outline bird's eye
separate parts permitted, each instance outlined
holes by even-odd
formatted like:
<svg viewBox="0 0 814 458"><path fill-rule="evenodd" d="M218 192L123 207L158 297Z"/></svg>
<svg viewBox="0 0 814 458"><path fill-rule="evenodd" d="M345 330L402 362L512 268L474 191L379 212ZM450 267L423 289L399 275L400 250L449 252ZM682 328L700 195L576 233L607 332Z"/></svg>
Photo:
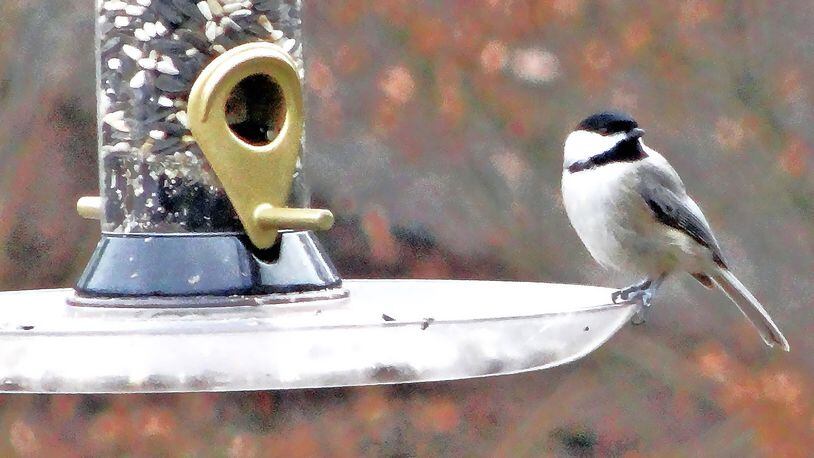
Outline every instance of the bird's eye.
<svg viewBox="0 0 814 458"><path fill-rule="evenodd" d="M606 135L608 133L608 129L603 127L604 128L600 128L598 132L602 135Z"/></svg>

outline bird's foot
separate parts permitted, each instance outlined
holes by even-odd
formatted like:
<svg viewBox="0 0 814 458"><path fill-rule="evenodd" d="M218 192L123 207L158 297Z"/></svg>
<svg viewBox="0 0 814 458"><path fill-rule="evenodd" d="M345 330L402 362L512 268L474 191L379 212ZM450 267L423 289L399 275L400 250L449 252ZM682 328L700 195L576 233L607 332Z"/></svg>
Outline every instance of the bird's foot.
<svg viewBox="0 0 814 458"><path fill-rule="evenodd" d="M649 279L612 293L612 299L614 303L627 302L637 303L639 308L631 320L632 324L637 325L645 323L647 319L647 315L652 302L652 299L658 287L661 283L664 277L663 276L654 281Z"/></svg>
<svg viewBox="0 0 814 458"><path fill-rule="evenodd" d="M617 304L621 302L625 302L633 300L635 296L645 290L649 289L652 283L651 280L645 280L641 282L619 290L612 293L612 299L613 303Z"/></svg>

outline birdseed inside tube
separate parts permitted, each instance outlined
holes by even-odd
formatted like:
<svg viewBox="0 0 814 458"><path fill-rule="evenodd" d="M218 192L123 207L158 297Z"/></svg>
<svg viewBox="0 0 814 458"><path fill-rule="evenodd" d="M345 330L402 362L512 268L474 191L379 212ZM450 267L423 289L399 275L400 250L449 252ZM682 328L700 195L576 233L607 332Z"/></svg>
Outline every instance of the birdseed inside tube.
<svg viewBox="0 0 814 458"><path fill-rule="evenodd" d="M292 55L302 75L300 0L97 0L97 75L98 91L100 184L103 201L102 230L109 233L201 233L242 232L242 227L221 185L190 131L186 110L190 90L198 75L213 59L230 49L249 42L264 41L276 43ZM227 104L227 118L235 133L248 135L254 141L271 141L277 131L271 120L253 119L246 100L274 92L275 87L272 81L259 81L253 86L238 86ZM297 164L290 206L307 206L307 196Z"/></svg>

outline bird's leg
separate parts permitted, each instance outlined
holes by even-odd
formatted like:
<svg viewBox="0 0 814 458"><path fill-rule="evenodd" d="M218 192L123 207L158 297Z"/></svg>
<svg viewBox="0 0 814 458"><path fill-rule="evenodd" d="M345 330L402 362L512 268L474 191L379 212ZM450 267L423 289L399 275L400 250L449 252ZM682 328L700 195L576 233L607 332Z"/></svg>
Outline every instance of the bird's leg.
<svg viewBox="0 0 814 458"><path fill-rule="evenodd" d="M637 291L633 292L630 296L630 300L639 301L640 307L630 322L635 325L639 325L646 322L648 312L655 294L667 275L663 274L652 281L648 281L646 286Z"/></svg>

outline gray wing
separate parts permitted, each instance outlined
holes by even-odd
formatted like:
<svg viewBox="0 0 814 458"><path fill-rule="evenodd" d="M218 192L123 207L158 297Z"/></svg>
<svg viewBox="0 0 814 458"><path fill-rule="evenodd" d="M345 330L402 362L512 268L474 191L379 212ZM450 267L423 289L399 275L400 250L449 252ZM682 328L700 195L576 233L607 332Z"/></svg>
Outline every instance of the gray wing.
<svg viewBox="0 0 814 458"><path fill-rule="evenodd" d="M726 267L720 248L708 224L695 203L683 192L683 186L665 186L664 179L669 178L662 175L658 179L644 180L640 181L639 192L657 221L682 232L686 234L701 245L711 250L715 262L722 267Z"/></svg>

